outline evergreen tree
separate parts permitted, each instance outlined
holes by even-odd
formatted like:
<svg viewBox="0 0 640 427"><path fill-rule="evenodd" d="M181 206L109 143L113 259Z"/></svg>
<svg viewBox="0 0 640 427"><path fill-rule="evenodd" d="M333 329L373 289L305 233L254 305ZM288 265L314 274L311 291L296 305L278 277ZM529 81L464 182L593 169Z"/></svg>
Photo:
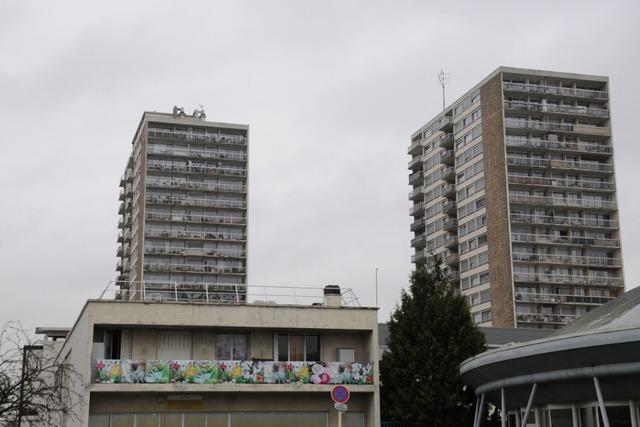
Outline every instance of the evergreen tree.
<svg viewBox="0 0 640 427"><path fill-rule="evenodd" d="M400 303L396 307L389 320L388 352L384 354L381 366L383 420L412 423L418 426L444 427L472 425L475 398L471 390L464 388L459 375L459 366L462 361L485 350L484 337L474 324L465 299L453 289L446 273L441 267L441 259L435 259L435 266L430 270L420 268L412 274L408 291L402 290Z"/></svg>

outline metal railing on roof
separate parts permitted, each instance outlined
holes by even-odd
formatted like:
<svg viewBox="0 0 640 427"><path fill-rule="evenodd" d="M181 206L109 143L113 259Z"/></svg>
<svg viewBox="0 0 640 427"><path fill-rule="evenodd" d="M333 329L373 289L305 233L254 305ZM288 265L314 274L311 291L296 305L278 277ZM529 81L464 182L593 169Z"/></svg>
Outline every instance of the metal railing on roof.
<svg viewBox="0 0 640 427"><path fill-rule="evenodd" d="M262 304L285 305L325 305L325 296L327 289L323 287L229 284L221 283L190 283L174 281L111 281L99 297L100 300L116 300L126 302L183 302L225 304ZM361 307L360 301L351 288L334 287L328 297L333 295L341 297L341 306L352 307Z"/></svg>

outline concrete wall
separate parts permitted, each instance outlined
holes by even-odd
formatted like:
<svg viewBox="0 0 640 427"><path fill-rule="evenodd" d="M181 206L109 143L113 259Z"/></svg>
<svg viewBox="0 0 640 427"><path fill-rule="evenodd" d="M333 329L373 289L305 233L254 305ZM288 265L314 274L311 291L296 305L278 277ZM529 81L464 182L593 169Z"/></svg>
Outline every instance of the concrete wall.
<svg viewBox="0 0 640 427"><path fill-rule="evenodd" d="M175 405L170 404L166 394L150 393L91 393L91 414L125 413L200 412L329 412L329 426L338 426L337 412L334 408L329 392L315 393L273 392L275 393L210 393L188 394L202 400L184 404L184 409L174 409ZM348 405L350 411L359 412L365 412L365 427L378 427L375 423L368 421L371 394L352 394Z"/></svg>
<svg viewBox="0 0 640 427"><path fill-rule="evenodd" d="M482 138L484 146L484 161L486 196L487 229L492 315L492 326L501 327L515 327L513 288L511 256L508 195L506 171L506 151L504 129L502 86L502 74L498 73L481 87Z"/></svg>

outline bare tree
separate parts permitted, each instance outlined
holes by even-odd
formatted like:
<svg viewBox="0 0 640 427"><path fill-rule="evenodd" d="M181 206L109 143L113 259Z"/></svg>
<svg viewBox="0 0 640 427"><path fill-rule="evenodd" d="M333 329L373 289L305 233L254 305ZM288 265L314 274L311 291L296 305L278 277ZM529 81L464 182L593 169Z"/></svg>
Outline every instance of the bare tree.
<svg viewBox="0 0 640 427"><path fill-rule="evenodd" d="M81 378L67 360L61 360L55 342L43 342L35 340L22 326L19 322L7 322L0 331L0 426L59 426L64 424L66 420L77 419L74 410L81 401L81 397L74 386L81 383Z"/></svg>

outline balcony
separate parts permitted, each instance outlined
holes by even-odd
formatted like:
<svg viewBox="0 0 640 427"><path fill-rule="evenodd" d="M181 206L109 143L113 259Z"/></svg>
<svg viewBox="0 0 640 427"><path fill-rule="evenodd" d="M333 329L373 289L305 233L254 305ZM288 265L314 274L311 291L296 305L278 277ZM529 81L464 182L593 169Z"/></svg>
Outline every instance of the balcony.
<svg viewBox="0 0 640 427"><path fill-rule="evenodd" d="M511 184L544 187L549 187L558 188L560 187L590 190L615 191L615 186L613 182L606 182L594 180L572 180L559 178L543 177L537 177L513 175L508 175L508 182Z"/></svg>
<svg viewBox="0 0 640 427"><path fill-rule="evenodd" d="M443 212L447 214L454 214L456 209L456 202L454 201L449 201L443 205Z"/></svg>
<svg viewBox="0 0 640 427"><path fill-rule="evenodd" d="M558 235L539 234L511 233L512 242L520 242L546 244L550 244L554 245L559 244L589 247L594 246L610 248L620 248L620 241L617 239L603 238L581 237L557 236Z"/></svg>
<svg viewBox="0 0 640 427"><path fill-rule="evenodd" d="M420 230L423 230L425 226L425 219L426 218L422 217L411 223L410 227L410 231L416 232Z"/></svg>
<svg viewBox="0 0 640 427"><path fill-rule="evenodd" d="M416 217L420 217L424 216L425 208L424 202L419 202L414 204L415 205L410 208L409 214L412 216Z"/></svg>
<svg viewBox="0 0 640 427"><path fill-rule="evenodd" d="M505 127L510 128L549 131L565 133L572 133L585 134L599 136L610 136L610 127L603 127L587 124L578 124L554 122L549 122L512 118L507 117L505 120Z"/></svg>
<svg viewBox="0 0 640 427"><path fill-rule="evenodd" d="M423 171L419 171L414 173L409 176L409 185L413 185L414 186L418 185L422 185L423 181Z"/></svg>
<svg viewBox="0 0 640 427"><path fill-rule="evenodd" d="M556 95L568 97L607 100L608 95L606 91L587 89L574 88L555 86L550 86L534 84L503 82L503 91L545 94Z"/></svg>
<svg viewBox="0 0 640 427"><path fill-rule="evenodd" d="M443 242L445 247L449 248L457 246L458 242L457 236L455 235L447 235L444 240L444 242Z"/></svg>
<svg viewBox="0 0 640 427"><path fill-rule="evenodd" d="M422 141L421 139L417 139L411 143L408 149L408 154L412 156L418 156L422 154Z"/></svg>
<svg viewBox="0 0 640 427"><path fill-rule="evenodd" d="M203 232L195 231L171 230L158 230L151 228L147 228L145 231L145 237L167 239L183 239L206 240L231 241L236 242L242 242L246 241L246 234L240 233Z"/></svg>
<svg viewBox="0 0 640 427"><path fill-rule="evenodd" d="M286 362L247 360L216 361L212 360L128 360L96 359L95 382L101 384L131 384L135 383L148 384L195 384L207 391L214 384L236 384L241 387L245 384L277 384L285 388L291 385L333 385L337 384L364 385L373 384L373 364L369 362L304 362L290 361Z"/></svg>
<svg viewBox="0 0 640 427"><path fill-rule="evenodd" d="M540 254L522 253L514 252L512 255L514 262L529 262L551 264L558 264L575 266L598 267L604 267L619 268L623 266L620 258L596 257L552 254Z"/></svg>
<svg viewBox="0 0 640 427"><path fill-rule="evenodd" d="M422 187L417 187L409 193L409 200L416 201L422 201L424 198L424 194L422 190Z"/></svg>
<svg viewBox="0 0 640 427"><path fill-rule="evenodd" d="M529 302L551 304L559 304L568 305L572 304L583 305L602 305L616 298L615 297L605 296L588 296L582 295L560 294L528 293L516 293L515 298L516 302Z"/></svg>
<svg viewBox="0 0 640 427"><path fill-rule="evenodd" d="M433 125L432 127L435 131L439 131L450 132L453 128L453 120L451 116L445 116L441 118L440 118L438 122Z"/></svg>
<svg viewBox="0 0 640 427"><path fill-rule="evenodd" d="M609 155L612 153L612 149L611 145L579 142L554 141L546 140L519 138L512 136L506 136L506 145L511 147L526 148L545 150L567 151L571 152L593 154L605 154Z"/></svg>
<svg viewBox="0 0 640 427"><path fill-rule="evenodd" d="M419 169L421 170L422 169L423 159L421 155L417 155L410 160L408 164L408 168L415 172Z"/></svg>
<svg viewBox="0 0 640 427"><path fill-rule="evenodd" d="M448 184L443 187L442 188L442 196L449 198L453 198L455 200L456 193L455 186L454 184Z"/></svg>
<svg viewBox="0 0 640 427"><path fill-rule="evenodd" d="M580 170L592 172L604 172L611 173L614 169L613 164L598 162L574 161L570 161L553 159L531 158L525 157L507 156L507 164L511 166L519 166L545 168L560 169Z"/></svg>
<svg viewBox="0 0 640 427"><path fill-rule="evenodd" d="M164 161L148 160L146 164L149 172L159 171L164 172L191 174L203 174L215 176L247 177L247 170L244 168L239 168L223 167L200 165L193 165L170 163Z"/></svg>
<svg viewBox="0 0 640 427"><path fill-rule="evenodd" d="M415 254L411 256L411 262L417 264L425 264L427 259L428 255L427 251L423 249L424 250L416 250Z"/></svg>
<svg viewBox="0 0 640 427"><path fill-rule="evenodd" d="M457 253L452 253L448 255L447 255L445 259L445 263L449 265L457 265L459 262L459 254Z"/></svg>
<svg viewBox="0 0 640 427"><path fill-rule="evenodd" d="M616 210L616 202L612 201L606 201L594 199L582 199L578 198L574 199L566 198L539 196L513 194L509 194L509 201L514 204L529 204L543 206L549 206L570 207L591 209L612 210Z"/></svg>
<svg viewBox="0 0 640 427"><path fill-rule="evenodd" d="M599 219L581 218L558 216L533 215L512 213L511 218L512 222L529 224L552 225L564 225L573 227L577 226L589 228L597 228L618 229L618 221L614 220Z"/></svg>
<svg viewBox="0 0 640 427"><path fill-rule="evenodd" d="M411 247L416 248L421 248L425 247L426 243L426 234L423 233L418 235L411 240Z"/></svg>
<svg viewBox="0 0 640 427"><path fill-rule="evenodd" d="M454 182L455 180L455 169L452 167L447 167L442 170L441 179L442 179L448 182Z"/></svg>
<svg viewBox="0 0 640 427"><path fill-rule="evenodd" d="M204 215L194 214L170 213L147 211L145 218L148 220L161 221L185 223L199 223L216 224L235 225L242 226L246 225L246 218L237 216L226 216Z"/></svg>
<svg viewBox="0 0 640 427"><path fill-rule="evenodd" d="M192 189L205 191L220 192L247 193L247 188L245 185L239 184L211 183L192 182L184 181L174 181L170 179L156 179L149 176L145 182L146 188L158 188L181 189Z"/></svg>
<svg viewBox="0 0 640 427"><path fill-rule="evenodd" d="M147 150L147 154L162 155L176 157L194 158L239 161L246 161L247 157L246 153L242 151L207 150L203 150L184 148L160 146L153 144L149 144Z"/></svg>
<svg viewBox="0 0 640 427"><path fill-rule="evenodd" d="M145 255L159 255L182 256L195 256L202 257L225 258L246 258L246 252L242 250L217 249L179 247L155 246L145 246L144 251Z"/></svg>
<svg viewBox="0 0 640 427"><path fill-rule="evenodd" d="M453 136L451 133L446 133L438 138L438 145L439 147L447 149L447 150L452 149L454 145L454 141Z"/></svg>
<svg viewBox="0 0 640 427"><path fill-rule="evenodd" d="M455 154L453 150L447 150L443 152L442 152L440 156L440 162L446 165L453 166L455 162Z"/></svg>
<svg viewBox="0 0 640 427"><path fill-rule="evenodd" d="M536 273L521 273L513 272L514 282L535 283L566 284L571 285L604 286L615 288L623 286L623 282L622 278L614 277L579 276L571 275Z"/></svg>
<svg viewBox="0 0 640 427"><path fill-rule="evenodd" d="M186 273L218 274L233 275L244 275L246 272L246 267L240 267L222 266L210 265L176 264L153 263L145 263L143 267L145 271L154 272Z"/></svg>
<svg viewBox="0 0 640 427"><path fill-rule="evenodd" d="M247 138L239 135L224 135L205 133L197 133L164 129L149 129L147 134L150 139L158 139L199 142L208 143L213 143L225 145L246 146L248 142Z"/></svg>
<svg viewBox="0 0 640 427"><path fill-rule="evenodd" d="M504 108L506 109L519 110L561 114L578 115L607 118L610 112L606 109L578 106L567 105L547 104L532 102L519 101L504 101Z"/></svg>
<svg viewBox="0 0 640 427"><path fill-rule="evenodd" d="M211 207L218 208L241 209L246 209L246 202L242 201L229 200L199 199L171 196L164 196L148 195L146 199L147 204L171 205L174 206L188 206Z"/></svg>
<svg viewBox="0 0 640 427"><path fill-rule="evenodd" d="M454 218L446 217L443 221L443 229L447 231L453 232L457 232L458 226L458 220Z"/></svg>
<svg viewBox="0 0 640 427"><path fill-rule="evenodd" d="M117 242L119 243L123 243L124 241L124 234L122 231L118 233Z"/></svg>
<svg viewBox="0 0 640 427"><path fill-rule="evenodd" d="M517 322L530 323L535 323L552 324L563 325L575 320L580 317L576 315L556 314L549 314L527 313L516 313L516 318Z"/></svg>

